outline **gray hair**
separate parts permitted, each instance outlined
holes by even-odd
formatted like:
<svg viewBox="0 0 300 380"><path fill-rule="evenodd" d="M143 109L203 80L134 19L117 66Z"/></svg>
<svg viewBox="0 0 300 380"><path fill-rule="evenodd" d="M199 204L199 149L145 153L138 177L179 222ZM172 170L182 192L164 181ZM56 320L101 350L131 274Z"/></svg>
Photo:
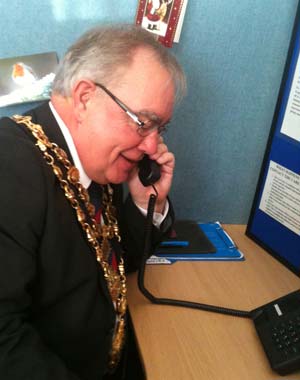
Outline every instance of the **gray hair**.
<svg viewBox="0 0 300 380"><path fill-rule="evenodd" d="M65 97L70 96L72 88L76 81L85 78L99 82L105 85L110 81L114 81L120 73L120 69L128 67L132 61L134 50L140 47L144 47L150 49L161 64L169 73L173 81L176 92L176 100L180 99L184 96L186 89L186 80L182 69L174 56L163 46L155 39L154 35L135 25L128 25L114 26L102 26L91 29L76 41L68 50L62 61L60 63L53 84L52 89L53 93L59 94Z"/></svg>

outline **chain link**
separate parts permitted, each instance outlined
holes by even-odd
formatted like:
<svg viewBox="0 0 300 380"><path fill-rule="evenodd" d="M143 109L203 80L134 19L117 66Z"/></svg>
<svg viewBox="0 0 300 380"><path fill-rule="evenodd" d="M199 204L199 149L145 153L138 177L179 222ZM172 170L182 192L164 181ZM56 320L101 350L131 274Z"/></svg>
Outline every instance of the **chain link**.
<svg viewBox="0 0 300 380"><path fill-rule="evenodd" d="M127 307L127 292L125 271L123 258L121 256L118 263L118 273L108 264L108 253L110 249L109 241L115 237L120 243L121 239L116 214L115 208L112 203L113 197L113 188L109 185L103 186L103 207L106 220L103 226L97 224L95 220L95 208L90 202L89 194L79 181L79 172L77 168L71 164L65 151L56 144L49 141L41 126L32 122L30 116L26 116L14 115L12 119L19 124L23 124L30 130L32 134L37 140L36 145L42 153L47 163L52 169L66 197L73 209L75 209L77 219L83 230L90 245L95 252L97 261L102 268L112 300L115 305L117 317L116 318L116 327L112 342L109 362L108 364L110 368L115 368L119 362L121 353L125 338L125 319ZM77 196L84 204L89 216L90 222L76 197ZM56 160L64 166L67 174L65 176L61 168L56 164ZM70 184L76 189L77 193L76 195Z"/></svg>

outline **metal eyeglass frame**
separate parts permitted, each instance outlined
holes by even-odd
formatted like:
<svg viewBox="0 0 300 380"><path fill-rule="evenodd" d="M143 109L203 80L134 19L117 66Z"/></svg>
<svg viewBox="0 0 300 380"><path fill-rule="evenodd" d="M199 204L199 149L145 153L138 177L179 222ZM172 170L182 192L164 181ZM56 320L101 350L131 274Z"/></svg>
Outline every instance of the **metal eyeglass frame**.
<svg viewBox="0 0 300 380"><path fill-rule="evenodd" d="M138 127L137 132L142 136L146 136L156 129L157 129L158 132L160 136L161 135L165 132L167 128L166 124L161 124L157 123L153 120L149 119L148 122L152 122L153 124L150 128L148 127L147 129L147 121L145 122L141 121L137 115L119 99L113 94L103 85L99 83L95 82L94 83L95 85L103 90L130 118L136 123Z"/></svg>

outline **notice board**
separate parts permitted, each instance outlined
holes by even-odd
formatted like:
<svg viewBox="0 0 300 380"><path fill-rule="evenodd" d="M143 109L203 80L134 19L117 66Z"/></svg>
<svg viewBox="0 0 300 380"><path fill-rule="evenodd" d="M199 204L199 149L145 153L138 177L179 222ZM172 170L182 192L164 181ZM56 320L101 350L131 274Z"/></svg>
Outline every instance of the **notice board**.
<svg viewBox="0 0 300 380"><path fill-rule="evenodd" d="M267 145L256 191L247 227L246 234L299 276L300 274L300 52L300 1L299 1L286 63Z"/></svg>

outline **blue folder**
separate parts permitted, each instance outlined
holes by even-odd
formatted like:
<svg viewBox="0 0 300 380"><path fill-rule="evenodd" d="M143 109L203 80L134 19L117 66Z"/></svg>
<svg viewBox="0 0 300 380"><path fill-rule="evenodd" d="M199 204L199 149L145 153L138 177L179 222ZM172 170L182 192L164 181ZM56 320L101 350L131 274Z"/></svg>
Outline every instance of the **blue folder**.
<svg viewBox="0 0 300 380"><path fill-rule="evenodd" d="M170 264L177 261L240 261L244 260L244 255L239 250L232 239L230 237L224 230L219 222L213 222L211 223L198 223L198 227L203 231L206 236L214 246L216 250L214 253L201 252L197 253L188 253L184 252L185 248L183 245L182 249L182 253L169 253L164 249L158 247L153 256L151 256L147 262L149 264Z"/></svg>

